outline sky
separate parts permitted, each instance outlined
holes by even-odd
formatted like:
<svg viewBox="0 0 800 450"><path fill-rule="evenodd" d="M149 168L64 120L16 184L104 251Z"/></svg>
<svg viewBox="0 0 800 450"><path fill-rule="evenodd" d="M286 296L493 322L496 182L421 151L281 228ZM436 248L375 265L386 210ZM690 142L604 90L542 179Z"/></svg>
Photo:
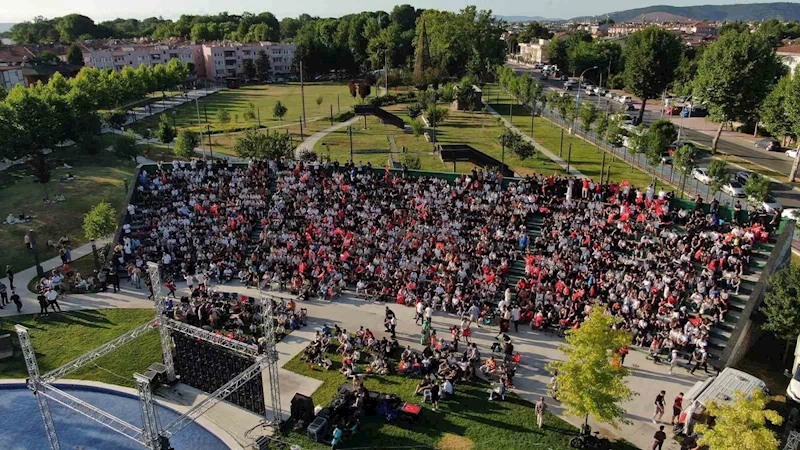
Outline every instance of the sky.
<svg viewBox="0 0 800 450"><path fill-rule="evenodd" d="M237 0L230 2L221 2L217 0L138 0L134 1L70 0L40 0L26 1L4 0L0 2L0 23L16 22L30 20L37 15L51 18L73 13L85 14L98 22L119 17L139 19L156 16L175 19L182 14L212 14L224 11L235 14L247 11L256 13L270 11L279 18L296 17L303 13L323 17L334 17L366 10L379 10L390 11L395 4L407 3L419 8L430 8L456 11L467 5L475 5L480 9L491 9L496 15L539 16L550 18L568 18L587 15L595 15L659 4L668 4L674 6L684 6L706 4L763 3L770 0L669 0L644 3L640 0L607 0L600 2L593 0L545 0L531 1L509 0L429 0L404 1L400 0L374 0L370 2L359 0L314 0L292 1Z"/></svg>

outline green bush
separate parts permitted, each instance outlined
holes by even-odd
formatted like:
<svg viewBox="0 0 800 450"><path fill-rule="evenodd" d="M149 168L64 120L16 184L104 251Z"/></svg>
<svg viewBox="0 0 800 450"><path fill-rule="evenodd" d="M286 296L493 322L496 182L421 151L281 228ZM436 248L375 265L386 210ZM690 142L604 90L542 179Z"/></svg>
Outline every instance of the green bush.
<svg viewBox="0 0 800 450"><path fill-rule="evenodd" d="M402 156L402 160L403 164L409 169L414 170L419 170L423 167L419 155L415 154L408 153Z"/></svg>
<svg viewBox="0 0 800 450"><path fill-rule="evenodd" d="M622 73L617 74L613 75L609 78L608 83L608 87L612 89L625 89L625 82L624 77Z"/></svg>
<svg viewBox="0 0 800 450"><path fill-rule="evenodd" d="M349 110L342 111L338 113L333 115L333 120L337 122L343 122L352 118L355 116L354 111L351 109L347 109Z"/></svg>

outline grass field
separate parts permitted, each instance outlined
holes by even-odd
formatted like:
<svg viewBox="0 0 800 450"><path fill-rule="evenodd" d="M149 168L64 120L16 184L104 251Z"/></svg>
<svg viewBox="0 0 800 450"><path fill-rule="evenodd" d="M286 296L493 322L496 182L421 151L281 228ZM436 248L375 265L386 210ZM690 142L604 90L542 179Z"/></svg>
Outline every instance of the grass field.
<svg viewBox="0 0 800 450"><path fill-rule="evenodd" d="M564 133L563 151L560 151L561 145L561 134L562 128L542 117L535 117L533 138L556 155L560 154L563 160L567 160L569 143L572 142L572 148L570 164L585 175L599 181L602 164L603 152L594 145L575 136L570 139L569 133ZM507 120L511 118L514 125L524 133L529 134L531 122L529 108L518 104L510 95L501 90L498 96L498 86L489 84L484 90L485 96L489 101L491 106ZM615 158L608 154L606 158L606 169L611 165L611 180L618 182L627 180L634 186L644 188L652 182L652 176L633 167L621 159Z"/></svg>
<svg viewBox="0 0 800 450"><path fill-rule="evenodd" d="M53 314L47 317L35 319L31 315L0 319L0 329L13 332L15 324L21 324L28 327L41 373L45 373L58 367L104 343L152 319L154 315L153 310L139 309L107 309L79 311ZM162 361L158 331L153 330L133 342L81 369L69 375L71 379L91 380L131 387L135 387L132 376L134 372L144 373L150 364ZM10 359L0 362L0 378L28 378L24 360L14 333L12 333L15 350L14 356Z"/></svg>
<svg viewBox="0 0 800 450"><path fill-rule="evenodd" d="M577 429L552 414L546 413L544 429L538 429L533 404L512 394L506 396L506 400L489 402L487 391L490 385L480 382L459 384L453 396L440 401L438 411L434 411L425 403L420 423L410 424L400 421L387 425L380 417L364 417L362 428L351 440L345 442L342 448L368 447L373 448L410 448L414 447L460 449L569 449L568 440L577 433ZM315 405L327 405L336 394L339 386L345 382L344 376L338 372L341 358L337 355L330 355L335 366L329 371L311 370L298 356L287 363L283 368L324 381L312 396ZM368 390L398 395L403 401L421 404L421 397L412 395L419 380L396 375L380 376L369 375L364 382ZM320 449L329 447L313 442L303 433L290 433L285 439L306 448ZM624 443L616 443L614 448L627 450L635 448Z"/></svg>
<svg viewBox="0 0 800 450"><path fill-rule="evenodd" d="M178 128L190 128L196 131L205 130L206 122L217 130L232 129L258 125L258 120L245 121L244 116L251 101L260 117L262 126L269 127L282 124L273 115L273 107L279 99L288 110L282 123L297 121L302 114L302 107L299 83L288 83L251 86L245 86L238 89L226 89L200 99L197 105L193 102L186 103L170 111L175 111L175 123ZM347 110L357 101L350 96L347 84L339 83L307 83L304 88L306 118L329 117L332 106L334 115L339 110ZM154 115L139 121L131 127L138 133L147 128L156 130L160 115ZM221 109L227 110L230 115L230 122L226 124L219 123L217 115ZM317 97L323 97L320 107L316 103ZM202 123L198 124L198 106Z"/></svg>
<svg viewBox="0 0 800 450"><path fill-rule="evenodd" d="M64 195L66 201L54 204L44 204L45 189L41 184L35 183L28 166L18 166L0 173L0 219L3 223L0 228L0 268L10 264L16 272L34 265L32 255L23 247L23 235L30 229L35 230L42 262L56 255L55 250L46 247L47 239L57 239L62 235L67 235L75 248L87 242L82 231L83 215L101 200L106 200L119 210L124 200L124 179L131 181L135 167L133 161L125 161L106 151L90 156L73 146L56 150L48 156L52 179L46 186L48 196ZM16 215L22 214L33 216L33 222L11 225L5 224L6 216L10 213ZM61 184L58 180L68 172L75 176L75 181ZM72 169L51 169L57 165L66 162ZM105 134L104 139L109 146L115 135Z"/></svg>
<svg viewBox="0 0 800 450"><path fill-rule="evenodd" d="M294 119L291 122L287 120L280 123L271 124L268 128L263 128L258 130L259 133L290 133L294 148L305 138L316 132L320 131L330 126L330 122L327 117L313 119L309 117L306 123L302 128L302 135L299 118ZM213 134L211 138L213 152L236 156L234 149L234 145L236 141L244 132L233 132L222 134ZM208 151L208 136L203 136L203 141L202 148Z"/></svg>

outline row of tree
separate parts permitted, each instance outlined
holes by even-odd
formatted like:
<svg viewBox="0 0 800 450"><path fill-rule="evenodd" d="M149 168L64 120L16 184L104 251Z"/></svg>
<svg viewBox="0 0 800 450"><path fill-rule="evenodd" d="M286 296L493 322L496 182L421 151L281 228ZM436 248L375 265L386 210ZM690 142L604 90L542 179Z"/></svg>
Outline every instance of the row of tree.
<svg viewBox="0 0 800 450"><path fill-rule="evenodd" d="M15 159L27 154L39 155L41 149L50 148L61 142L69 140L80 142L89 150L98 149L97 135L100 131L102 118L97 109L118 108L127 102L141 98L149 92L169 89L184 83L191 68L177 60L171 60L168 64L151 67L141 66L137 69L127 67L121 72L84 67L75 78L67 79L57 72L46 85L40 82L27 88L18 86L7 93L0 103L0 159ZM106 118L110 121L125 120L125 112L111 112Z"/></svg>

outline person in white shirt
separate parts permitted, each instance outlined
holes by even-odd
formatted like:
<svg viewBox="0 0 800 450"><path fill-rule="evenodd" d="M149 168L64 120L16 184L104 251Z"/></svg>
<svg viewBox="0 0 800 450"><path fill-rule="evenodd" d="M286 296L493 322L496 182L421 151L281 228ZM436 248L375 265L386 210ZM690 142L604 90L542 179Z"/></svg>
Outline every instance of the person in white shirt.
<svg viewBox="0 0 800 450"><path fill-rule="evenodd" d="M424 305L425 307L424 302L420 301L416 304L415 315L415 325L419 325L420 321L423 320L424 316L423 317Z"/></svg>
<svg viewBox="0 0 800 450"><path fill-rule="evenodd" d="M61 312L61 308L57 301L57 297L58 295L55 289L50 289L44 294L49 306L52 308L54 313L56 312L56 308L58 308L58 311Z"/></svg>
<svg viewBox="0 0 800 450"><path fill-rule="evenodd" d="M518 305L514 305L514 306L511 311L511 320L513 321L515 328L515 332L518 332L518 323L519 325L521 311Z"/></svg>

